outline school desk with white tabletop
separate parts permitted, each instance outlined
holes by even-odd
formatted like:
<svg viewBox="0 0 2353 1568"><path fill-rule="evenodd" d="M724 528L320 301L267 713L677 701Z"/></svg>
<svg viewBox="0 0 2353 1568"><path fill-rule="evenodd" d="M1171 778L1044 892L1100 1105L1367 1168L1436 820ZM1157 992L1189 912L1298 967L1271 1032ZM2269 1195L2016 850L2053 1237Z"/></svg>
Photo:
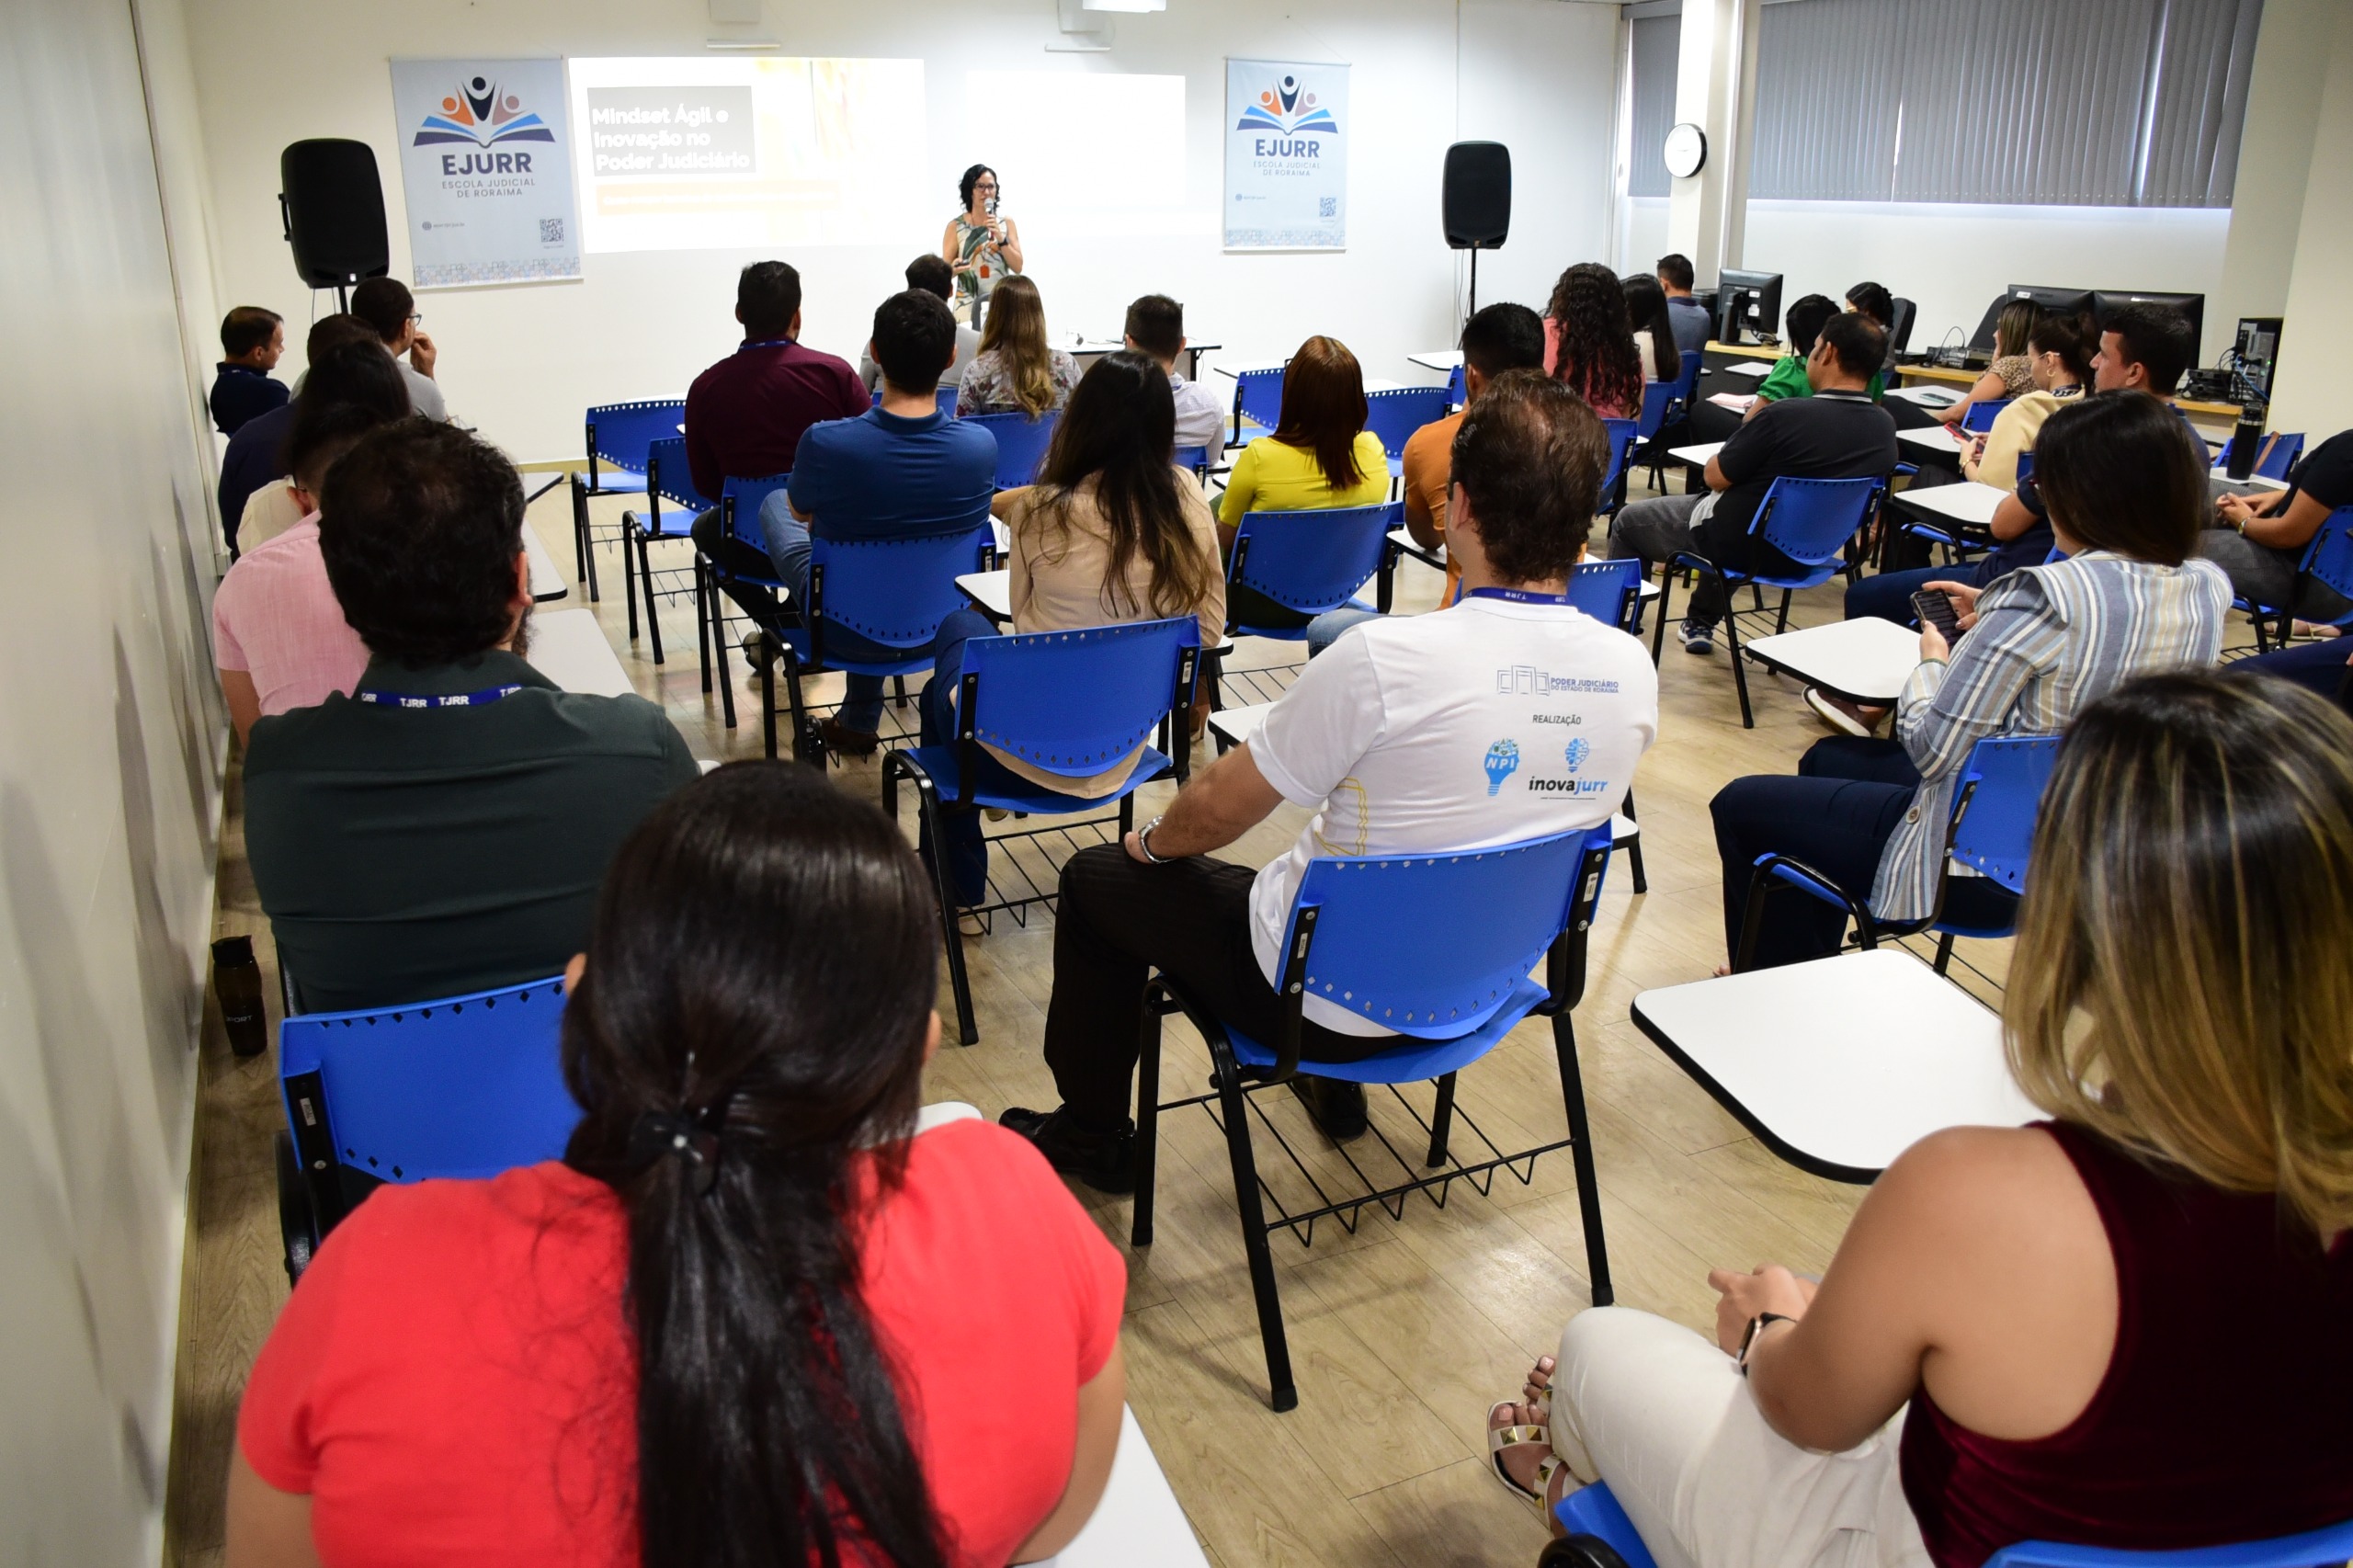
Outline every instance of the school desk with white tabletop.
<svg viewBox="0 0 2353 1568"><path fill-rule="evenodd" d="M530 619L528 662L565 691L610 696L630 694L635 689L592 611L582 608L534 614Z"/></svg>
<svg viewBox="0 0 2353 1568"><path fill-rule="evenodd" d="M1920 661L1919 633L1872 615L1771 635L1741 644L1743 653L1762 665L1846 699L1869 706L1892 706Z"/></svg>

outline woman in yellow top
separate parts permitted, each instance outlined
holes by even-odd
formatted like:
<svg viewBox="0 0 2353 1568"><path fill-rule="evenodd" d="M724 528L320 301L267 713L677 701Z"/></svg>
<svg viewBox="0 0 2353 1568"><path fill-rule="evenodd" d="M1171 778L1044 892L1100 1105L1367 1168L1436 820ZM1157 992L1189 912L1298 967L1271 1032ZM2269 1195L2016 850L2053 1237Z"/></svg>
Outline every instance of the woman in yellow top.
<svg viewBox="0 0 2353 1568"><path fill-rule="evenodd" d="M2016 491L2019 456L2032 449L2044 421L2066 401L2080 396L2091 378L2090 358L2093 346L2072 319L2054 314L2039 319L2025 340L2027 364L2033 390L2016 398L1997 415L1988 433L1963 439L1960 463L1966 478L1996 488Z"/></svg>
<svg viewBox="0 0 2353 1568"><path fill-rule="evenodd" d="M1286 365L1278 428L1241 449L1233 465L1218 517L1220 548L1229 552L1239 523L1249 512L1333 509L1381 505L1388 500L1391 480L1381 437L1366 429L1368 409L1359 362L1343 344L1321 335L1307 340ZM1302 628L1313 618L1275 603L1254 590L1236 584L1228 594L1229 624Z"/></svg>

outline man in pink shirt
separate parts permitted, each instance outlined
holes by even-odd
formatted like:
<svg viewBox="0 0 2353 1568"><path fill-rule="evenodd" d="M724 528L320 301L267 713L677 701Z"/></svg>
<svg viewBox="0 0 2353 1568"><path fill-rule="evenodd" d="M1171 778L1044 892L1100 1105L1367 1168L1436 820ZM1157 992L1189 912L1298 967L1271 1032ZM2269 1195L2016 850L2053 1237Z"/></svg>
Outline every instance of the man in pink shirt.
<svg viewBox="0 0 2353 1568"><path fill-rule="evenodd" d="M379 405L300 401L289 440L295 494L306 515L293 528L243 555L230 569L216 594L213 613L217 665L237 736L244 743L257 718L321 704L332 693L350 693L368 664L368 651L347 622L325 572L320 550L316 497L327 470L368 431L390 421Z"/></svg>

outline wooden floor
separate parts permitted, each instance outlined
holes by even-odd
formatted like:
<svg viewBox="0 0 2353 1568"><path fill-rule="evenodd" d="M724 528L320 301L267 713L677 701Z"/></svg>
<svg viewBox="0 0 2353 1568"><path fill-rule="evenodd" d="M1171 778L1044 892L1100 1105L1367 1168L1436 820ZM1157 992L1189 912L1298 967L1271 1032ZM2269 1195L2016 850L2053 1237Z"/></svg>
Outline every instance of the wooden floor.
<svg viewBox="0 0 2353 1568"><path fill-rule="evenodd" d="M1578 1205L1566 1153L1542 1159L1527 1187L1505 1176L1485 1198L1457 1184L1442 1210L1415 1198L1400 1221L1370 1209L1353 1234L1326 1221L1307 1248L1281 1233L1273 1240L1302 1403L1288 1415L1271 1413L1221 1134L1197 1111L1166 1125L1154 1246L1127 1250L1128 1203L1076 1190L1131 1262L1126 1337L1132 1405L1211 1560L1224 1568L1424 1568L1531 1563L1545 1536L1535 1514L1498 1486L1484 1460L1483 1415L1590 1299ZM1650 891L1634 896L1622 860L1614 865L1592 943L1588 989L1575 1017L1617 1300L1704 1329L1713 1322L1708 1269L1774 1261L1818 1271L1830 1256L1862 1190L1812 1178L1778 1161L1658 1053L1629 1021L1630 1001L1642 989L1705 977L1725 956L1708 800L1734 776L1788 771L1821 731L1789 683L1752 670L1757 728L1742 730L1726 656L1690 657L1669 645L1662 671L1660 738L1636 779ZM222 1487L243 1379L284 1297L270 1149L279 1113L270 1057L242 1062L228 1054L214 1015L204 1044L167 1517L167 1562L210 1565L221 1558ZM967 944L983 1040L972 1049L944 1048L930 1073L927 1099L968 1099L992 1117L1007 1105L1057 1103L1038 1050L1051 983L1051 915L1034 911L1025 929L1001 915L986 939ZM617 550L601 552L602 620L642 693L663 703L699 756L733 759L760 754L756 699L738 694L742 726L730 733L699 683L691 609L680 599L665 605L666 665L627 641ZM1466 1112L1506 1149L1564 1137L1565 1122L1548 1029L1529 1024L1461 1079ZM231 779L216 935L252 934L267 971L272 957L244 854L241 789ZM1289 1096L1267 1096L1265 1109L1320 1175L1334 1156ZM569 575L574 557L562 487L533 505L530 520ZM1302 818L1287 806L1227 854L1256 865L1287 846ZM1165 1084L1201 1085L1207 1060L1196 1036L1171 1023ZM1400 608L1434 605L1438 575L1410 562L1400 570ZM1837 619L1836 585L1801 596L1795 624ZM880 767L869 761L834 768L841 787L877 799ZM1961 957L1998 981L2006 945L1961 943ZM1240 662L1276 665L1296 659L1298 645L1245 642ZM1375 1095L1376 1124L1410 1130L1404 1111ZM1287 1166L1268 1177L1288 1196L1301 1185ZM1170 787L1153 786L1138 808L1147 817ZM1963 983L1990 998L1990 982L1956 966Z"/></svg>

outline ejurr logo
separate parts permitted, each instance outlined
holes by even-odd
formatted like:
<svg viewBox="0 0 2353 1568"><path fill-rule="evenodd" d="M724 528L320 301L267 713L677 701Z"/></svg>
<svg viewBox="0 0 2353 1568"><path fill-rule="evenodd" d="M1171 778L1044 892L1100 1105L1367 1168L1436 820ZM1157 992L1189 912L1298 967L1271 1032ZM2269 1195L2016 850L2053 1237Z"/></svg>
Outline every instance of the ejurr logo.
<svg viewBox="0 0 2353 1568"><path fill-rule="evenodd" d="M1329 111L1317 106L1316 95L1307 91L1294 75L1286 74L1245 108L1234 129L1244 131L1263 130L1277 132L1278 140L1258 139L1254 142L1254 155L1317 157L1320 147L1310 132L1337 137L1340 129Z"/></svg>
<svg viewBox="0 0 2353 1568"><path fill-rule="evenodd" d="M425 118L412 143L416 146L454 143L485 150L441 157L444 176L531 174L531 154L528 152L490 152L494 145L517 142L554 142L554 133L539 114L525 109L518 97L480 74L472 77Z"/></svg>

